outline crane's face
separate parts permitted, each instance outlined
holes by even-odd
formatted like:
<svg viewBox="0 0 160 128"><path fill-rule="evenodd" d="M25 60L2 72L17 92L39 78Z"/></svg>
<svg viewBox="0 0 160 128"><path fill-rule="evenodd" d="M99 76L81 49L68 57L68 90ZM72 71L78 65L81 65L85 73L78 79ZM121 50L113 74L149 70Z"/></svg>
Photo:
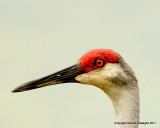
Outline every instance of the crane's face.
<svg viewBox="0 0 160 128"><path fill-rule="evenodd" d="M109 49L94 49L96 50L92 50L85 54L81 57L77 64L65 69L55 73L39 79L26 83L12 91L15 92L25 91L28 90L38 88L50 85L58 84L62 83L73 82L78 82L80 83L94 85L98 87L103 88L106 84L110 85L111 82L114 83L115 78L119 78L116 76L121 72L120 70L119 59L116 53L113 51Z"/></svg>
<svg viewBox="0 0 160 128"><path fill-rule="evenodd" d="M94 70L87 73L84 73L79 75L75 77L76 81L81 82L79 83L93 85L102 89L102 90L105 89L110 89L112 87L117 87L119 85L125 85L125 82L127 78L126 79L126 75L125 73L121 67L119 63L108 63L104 65L104 66Z"/></svg>
<svg viewBox="0 0 160 128"><path fill-rule="evenodd" d="M81 66L81 68L85 73L82 74L75 77L75 79L81 83L86 84L94 85L98 87L102 88L107 85L111 85L111 84L113 81L117 76L120 68L119 65L119 59L116 53L113 51L109 49L94 49L96 50L92 50L85 54L80 58L79 62Z"/></svg>

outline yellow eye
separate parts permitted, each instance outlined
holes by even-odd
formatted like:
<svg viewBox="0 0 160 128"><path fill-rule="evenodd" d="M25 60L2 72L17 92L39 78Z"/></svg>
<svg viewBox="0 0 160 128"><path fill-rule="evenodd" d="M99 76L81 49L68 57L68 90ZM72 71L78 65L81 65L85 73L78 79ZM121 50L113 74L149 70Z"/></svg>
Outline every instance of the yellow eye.
<svg viewBox="0 0 160 128"><path fill-rule="evenodd" d="M95 63L97 65L95 66L102 67L104 65L104 61L100 59L97 59Z"/></svg>

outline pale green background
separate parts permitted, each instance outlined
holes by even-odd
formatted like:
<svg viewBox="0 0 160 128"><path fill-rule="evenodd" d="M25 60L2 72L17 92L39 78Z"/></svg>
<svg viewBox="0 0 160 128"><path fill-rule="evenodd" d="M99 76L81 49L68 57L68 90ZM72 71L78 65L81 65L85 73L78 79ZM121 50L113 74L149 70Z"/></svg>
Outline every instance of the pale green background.
<svg viewBox="0 0 160 128"><path fill-rule="evenodd" d="M69 83L61 85L47 87L26 92L13 94L11 90L23 83L52 73L75 64L82 55L89 50L96 48L110 48L121 54L133 69L136 73L139 83L140 89L141 121L152 121L158 123L155 125L140 125L140 128L158 128L160 125L160 75L160 0L1 0L0 3L0 88L0 128L114 128L115 114L110 99L99 89L95 87L78 84L73 84Z"/></svg>

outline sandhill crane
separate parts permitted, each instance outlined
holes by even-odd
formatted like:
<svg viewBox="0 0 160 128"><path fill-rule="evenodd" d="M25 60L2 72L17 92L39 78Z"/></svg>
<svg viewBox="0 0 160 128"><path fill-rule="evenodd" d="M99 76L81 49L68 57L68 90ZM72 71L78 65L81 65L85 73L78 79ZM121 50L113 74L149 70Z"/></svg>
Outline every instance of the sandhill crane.
<svg viewBox="0 0 160 128"><path fill-rule="evenodd" d="M124 125L118 125L117 124L118 128L138 128L138 124L135 123L139 121L139 95L138 82L133 71L130 67L123 59L119 54L110 49L95 49L88 52L82 56L76 64L70 67L55 73L39 79L26 83L17 88L12 91L15 92L19 92L51 85L70 82L76 82L84 84L93 85L101 89L108 95L112 102L115 111L117 123L125 122L124 123Z"/></svg>

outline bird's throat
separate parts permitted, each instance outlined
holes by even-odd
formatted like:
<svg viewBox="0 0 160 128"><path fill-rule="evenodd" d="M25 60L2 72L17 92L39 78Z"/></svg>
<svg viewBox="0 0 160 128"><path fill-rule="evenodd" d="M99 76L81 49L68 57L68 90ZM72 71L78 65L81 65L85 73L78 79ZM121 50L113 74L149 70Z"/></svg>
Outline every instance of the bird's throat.
<svg viewBox="0 0 160 128"><path fill-rule="evenodd" d="M139 121L139 96L138 87L134 87L132 88L128 86L124 86L126 87L114 88L110 89L109 91L107 90L105 91L112 101L116 115L116 120L115 124L117 125L117 128L138 128L137 122Z"/></svg>

